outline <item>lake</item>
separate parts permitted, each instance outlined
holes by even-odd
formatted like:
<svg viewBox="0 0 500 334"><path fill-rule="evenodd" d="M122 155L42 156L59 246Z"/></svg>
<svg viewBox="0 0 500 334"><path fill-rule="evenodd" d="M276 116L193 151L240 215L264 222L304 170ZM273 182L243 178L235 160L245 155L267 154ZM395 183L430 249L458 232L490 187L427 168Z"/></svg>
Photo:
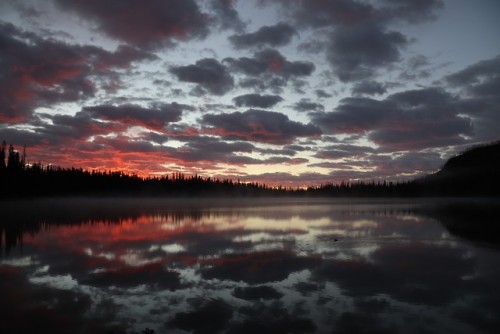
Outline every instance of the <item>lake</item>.
<svg viewBox="0 0 500 334"><path fill-rule="evenodd" d="M25 201L5 201L1 203L0 312L2 333L345 333L497 333L500 326L500 251L498 201L426 199L413 200L351 199L192 199L184 200L162 199L49 199Z"/></svg>

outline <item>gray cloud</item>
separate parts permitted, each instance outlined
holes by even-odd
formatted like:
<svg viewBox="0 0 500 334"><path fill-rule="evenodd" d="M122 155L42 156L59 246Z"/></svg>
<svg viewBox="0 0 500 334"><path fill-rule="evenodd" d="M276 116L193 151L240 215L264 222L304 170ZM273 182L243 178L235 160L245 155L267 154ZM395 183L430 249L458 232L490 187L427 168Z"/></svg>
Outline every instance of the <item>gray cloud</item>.
<svg viewBox="0 0 500 334"><path fill-rule="evenodd" d="M12 123L27 120L36 107L47 107L60 102L73 102L93 96L96 89L95 84L91 79L95 75L106 77L112 75L115 70L127 67L135 61L156 59L154 55L126 46L119 46L114 53L92 46L71 45L51 39L43 39L33 34L22 31L10 24L0 24L0 42L3 51L0 60L1 77L0 84L0 121Z"/></svg>
<svg viewBox="0 0 500 334"><path fill-rule="evenodd" d="M300 101L294 104L294 108L295 110L300 112L313 111L324 111L324 107L322 104L311 102L310 100L306 99L301 99Z"/></svg>
<svg viewBox="0 0 500 334"><path fill-rule="evenodd" d="M402 19L412 23L417 23L425 21L434 20L436 17L436 12L444 7L444 4L442 0L421 0L417 1L407 0L381 0L382 7L381 11L390 18L395 20Z"/></svg>
<svg viewBox="0 0 500 334"><path fill-rule="evenodd" d="M498 129L500 129L500 117L498 112L500 104L500 97L498 93L500 90L500 55L491 59L481 61L444 78L445 82L452 87L457 88L462 92L463 98L457 102L458 107L461 113L468 115L473 119L475 132L475 139L479 141L487 141L498 140Z"/></svg>
<svg viewBox="0 0 500 334"><path fill-rule="evenodd" d="M377 13L372 5L360 1L352 0L322 1L324 0L300 0L291 2L286 0L261 0L262 3L281 4L285 12L293 18L297 24L309 27L324 27L342 24L353 24L373 19Z"/></svg>
<svg viewBox="0 0 500 334"><path fill-rule="evenodd" d="M272 49L266 49L255 54L253 58L244 57L235 59L236 58L228 58L224 59L224 62L228 63L231 69L245 74L249 76L259 76L267 73L286 78L307 76L311 75L315 68L314 64L310 62L297 61L291 62L286 59L279 51Z"/></svg>
<svg viewBox="0 0 500 334"><path fill-rule="evenodd" d="M183 106L176 103L164 104L153 106L146 108L136 105L123 105L119 106L107 105L101 105L89 107L84 107L82 111L96 118L103 120L120 122L129 126L138 125L148 128L161 131L166 124L179 121L182 114Z"/></svg>
<svg viewBox="0 0 500 334"><path fill-rule="evenodd" d="M357 25L337 27L332 34L330 44L327 52L329 61L332 65L336 74L340 80L344 82L361 80L369 78L373 76L379 68L382 68L400 59L400 48L406 46L408 42L405 36L398 32L392 31L388 31L379 25L371 24L361 24Z"/></svg>
<svg viewBox="0 0 500 334"><path fill-rule="evenodd" d="M236 139L277 144L291 143L296 137L309 137L318 136L322 133L319 128L312 124L304 124L290 120L286 115L276 112L251 109L245 112L236 112L229 114L221 114L217 115L209 114L203 116L202 121L202 125L209 126L212 133L227 139L234 140Z"/></svg>
<svg viewBox="0 0 500 334"><path fill-rule="evenodd" d="M240 107L242 106L260 108L269 108L284 100L280 96L274 95L245 94L247 95L241 95L234 98L233 100L236 106Z"/></svg>
<svg viewBox="0 0 500 334"><path fill-rule="evenodd" d="M467 89L472 94L481 96L486 95L495 95L499 92L500 84L500 55L499 55L491 59L481 61L466 68L465 69L445 77L445 81L450 85L454 87L462 87Z"/></svg>
<svg viewBox="0 0 500 334"><path fill-rule="evenodd" d="M328 98L333 96L333 95L328 93L321 89L319 89L315 91L317 97L321 99L324 98Z"/></svg>
<svg viewBox="0 0 500 334"><path fill-rule="evenodd" d="M233 79L225 67L216 60L211 58L205 58L197 61L194 65L171 67L170 72L176 76L180 81L196 83L202 88L215 95L223 95L234 87L234 83Z"/></svg>
<svg viewBox="0 0 500 334"><path fill-rule="evenodd" d="M400 59L400 50L408 44L408 39L402 34L388 29L389 25L399 21L418 23L434 19L437 11L444 5L441 0L410 1L384 0L373 2L354 0L325 1L319 0L301 0L292 2L284 0L261 0L260 3L279 5L284 13L288 15L297 25L315 29L322 28L326 39L321 41L324 37L320 36L302 44L302 51L316 53L321 52L325 49L327 58L331 64L337 77L344 82L363 80L371 77L379 70L392 64ZM321 45L326 44L326 49Z"/></svg>
<svg viewBox="0 0 500 334"><path fill-rule="evenodd" d="M208 22L205 14L201 12L195 0L171 0L167 1L157 0L148 1L148 5L132 0L115 1L83 0L68 1L60 0L54 0L61 9L74 12L80 16L96 23L99 30L111 37L140 47L154 47L164 45L174 39L181 40L206 37L209 31Z"/></svg>
<svg viewBox="0 0 500 334"><path fill-rule="evenodd" d="M440 89L434 88L428 88L394 94L381 101L367 98L350 98L344 99L335 111L326 113L314 113L312 117L314 123L320 126L326 131L337 134L344 133L348 134L363 133L367 134L369 139L386 149L401 150L409 150L440 146L456 145L464 142L463 135L471 135L473 130L470 120L459 115L455 100L451 95Z"/></svg>
<svg viewBox="0 0 500 334"><path fill-rule="evenodd" d="M369 153L373 153L376 151L372 147L353 145L345 144L341 144L343 145L338 145L319 150L314 156L323 159L339 159L349 157L356 157L365 156Z"/></svg>
<svg viewBox="0 0 500 334"><path fill-rule="evenodd" d="M380 95L386 93L386 89L385 85L375 81L361 81L363 82L356 83L352 89L352 93L356 95Z"/></svg>
<svg viewBox="0 0 500 334"><path fill-rule="evenodd" d="M216 138L204 136L196 136L183 139L187 140L186 144L179 149L171 150L170 156L189 162L207 161L214 162L237 163L255 163L254 159L248 158L250 159L244 161L240 160L238 161L239 156L233 154L237 152L244 153L251 153L255 147L251 144L246 142L236 141L238 142L226 142Z"/></svg>
<svg viewBox="0 0 500 334"><path fill-rule="evenodd" d="M237 31L243 30L245 26L234 7L234 2L230 0L212 0L210 4L215 15L214 19L216 20L219 25L221 29L233 29Z"/></svg>
<svg viewBox="0 0 500 334"><path fill-rule="evenodd" d="M229 39L236 48L263 47L265 46L272 47L282 46L288 44L297 32L293 27L285 23L279 23L272 26L264 26L253 33L244 34L231 36Z"/></svg>

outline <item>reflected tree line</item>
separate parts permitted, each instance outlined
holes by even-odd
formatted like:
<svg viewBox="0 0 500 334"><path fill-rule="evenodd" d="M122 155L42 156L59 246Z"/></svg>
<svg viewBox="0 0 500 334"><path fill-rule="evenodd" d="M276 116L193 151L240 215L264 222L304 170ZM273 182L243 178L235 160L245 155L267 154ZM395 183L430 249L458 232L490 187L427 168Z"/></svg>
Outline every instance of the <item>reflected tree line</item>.
<svg viewBox="0 0 500 334"><path fill-rule="evenodd" d="M254 182L245 182L194 175L189 176L179 173L156 177L142 177L117 171L108 171L86 170L82 168L63 168L39 163L27 164L25 146L20 154L12 145L7 146L4 140L0 153L0 198L15 198L73 196L104 196L135 197L139 196L196 197L263 197L267 196L340 197L411 197L434 196L500 196L500 143L496 143L466 152L463 156L450 159L440 172L416 180L399 182L383 181L350 181L338 183L330 183L307 188L273 187Z"/></svg>

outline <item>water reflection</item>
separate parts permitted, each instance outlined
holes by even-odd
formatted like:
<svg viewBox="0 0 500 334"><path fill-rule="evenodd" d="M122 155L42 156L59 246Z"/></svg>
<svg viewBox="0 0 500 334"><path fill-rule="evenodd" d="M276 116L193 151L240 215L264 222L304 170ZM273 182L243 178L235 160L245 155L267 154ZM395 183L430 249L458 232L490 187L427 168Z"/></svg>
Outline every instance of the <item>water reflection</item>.
<svg viewBox="0 0 500 334"><path fill-rule="evenodd" d="M3 203L0 227L3 254L0 260L0 291L6 292L0 300L1 326L9 332L30 333L42 330L52 333L140 333L147 327L158 333L186 333L413 333L430 332L479 333L496 332L500 325L496 312L500 307L500 296L495 285L500 280L499 253L492 232L496 226L496 203L476 203L465 212L465 204L433 201L405 202L309 200L259 200L248 202L129 200L36 201ZM471 228L471 220L482 229ZM489 233L478 233L485 228Z"/></svg>

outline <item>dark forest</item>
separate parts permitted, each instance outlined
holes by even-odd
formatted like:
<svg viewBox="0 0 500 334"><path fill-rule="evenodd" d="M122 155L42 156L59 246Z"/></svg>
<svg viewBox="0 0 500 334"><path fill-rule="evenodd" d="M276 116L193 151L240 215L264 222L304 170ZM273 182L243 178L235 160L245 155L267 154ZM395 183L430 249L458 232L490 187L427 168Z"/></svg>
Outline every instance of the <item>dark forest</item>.
<svg viewBox="0 0 500 334"><path fill-rule="evenodd" d="M447 161L439 172L420 178L403 182L381 181L346 181L305 188L270 187L264 184L240 182L236 180L201 177L197 175L189 176L178 173L157 177L141 177L114 171L106 171L86 170L81 167L64 168L40 163L27 164L25 146L20 153L14 146L3 143L0 149L0 176L1 198L22 198L72 196L117 197L209 197L213 196L224 197L306 196L311 197L392 197L454 196L498 197L500 193L500 142L473 147Z"/></svg>

